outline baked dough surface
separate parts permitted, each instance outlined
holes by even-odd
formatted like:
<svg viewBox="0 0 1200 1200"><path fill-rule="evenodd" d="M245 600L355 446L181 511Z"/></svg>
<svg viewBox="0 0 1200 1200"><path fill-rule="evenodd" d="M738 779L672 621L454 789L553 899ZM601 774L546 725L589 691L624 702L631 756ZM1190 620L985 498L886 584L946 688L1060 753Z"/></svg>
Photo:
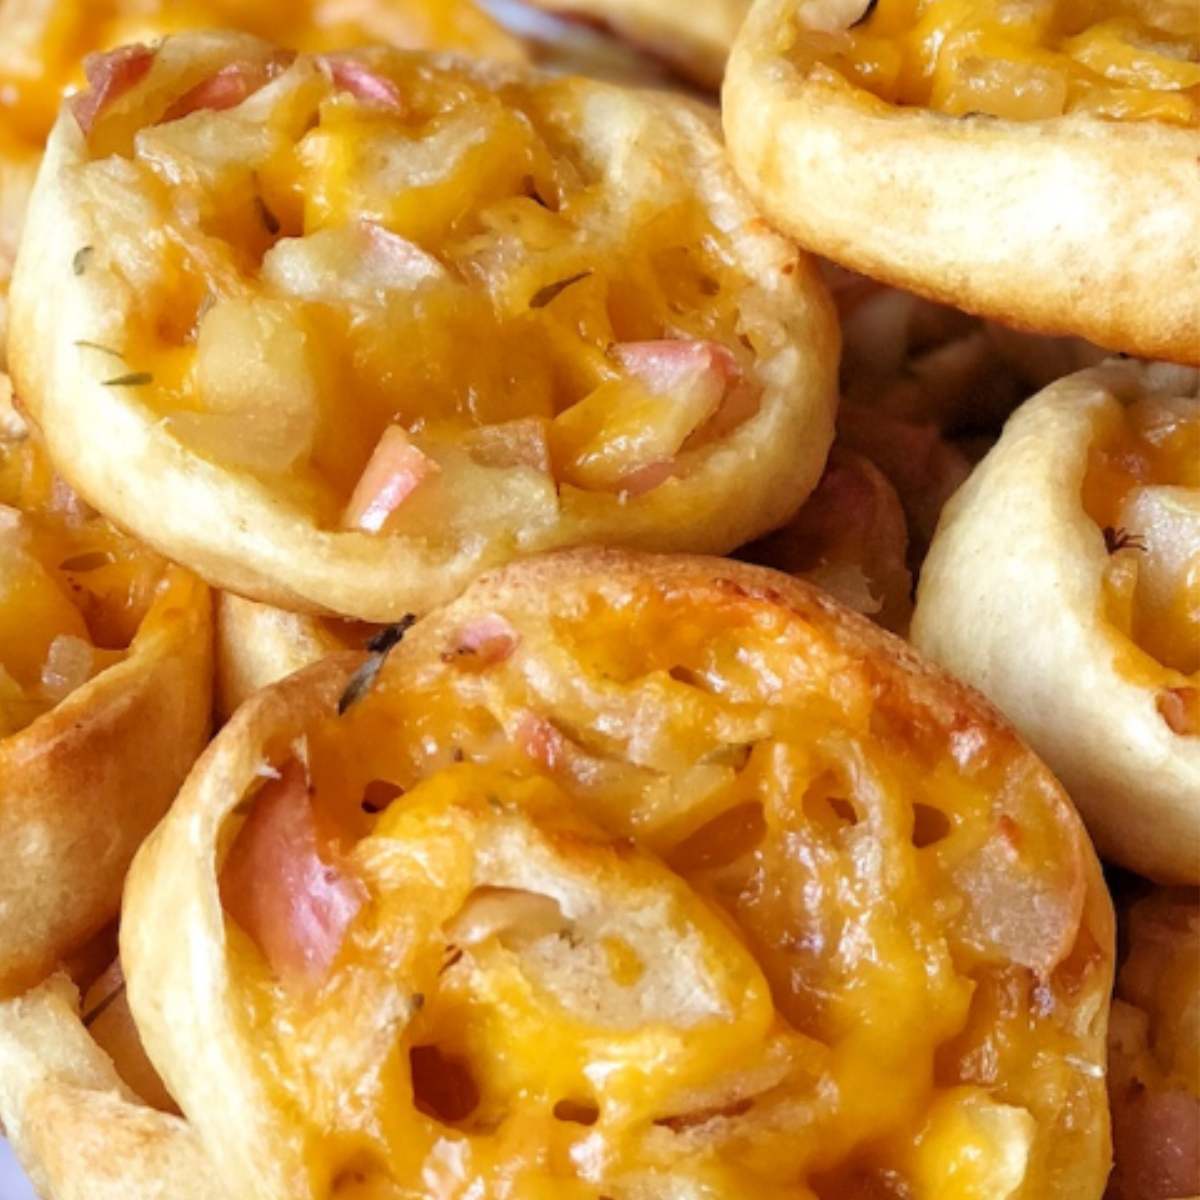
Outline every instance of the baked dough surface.
<svg viewBox="0 0 1200 1200"><path fill-rule="evenodd" d="M81 1021L79 992L66 975L57 975L18 998L0 1002L0 1123L39 1195L54 1200L231 1200L218 1183L192 1132L179 1117L151 1109L132 1092Z"/></svg>
<svg viewBox="0 0 1200 1200"><path fill-rule="evenodd" d="M946 508L922 575L912 633L916 647L989 695L1062 779L1088 823L1102 855L1162 882L1196 883L1200 878L1200 643L1196 630L1196 564L1200 562L1200 479L1197 475L1200 399L1194 369L1114 361L1060 380L1018 409L1000 440Z"/></svg>
<svg viewBox="0 0 1200 1200"><path fill-rule="evenodd" d="M832 436L838 328L829 301L806 258L764 226L731 177L708 113L680 99L477 63L375 51L359 57L282 61L268 45L225 34L171 39L154 56L107 66L129 89L109 101L86 139L72 110L62 114L43 166L13 290L14 374L63 471L81 493L152 544L229 590L281 606L384 622L450 598L485 567L556 546L612 541L645 549L727 551L787 519L817 482ZM163 121L164 111L210 102L219 87L258 88L240 105Z"/></svg>
<svg viewBox="0 0 1200 1200"><path fill-rule="evenodd" d="M630 1198L787 1196L803 1185L838 1196L968 1197L1097 1197L1109 1165L1102 1059L1112 956L1111 908L1083 830L1057 783L983 700L811 587L777 573L727 561L582 551L509 566L407 631L385 661L336 655L249 699L218 736L130 873L121 941L132 1008L152 1059L235 1193L261 1197L394 1196L424 1185L449 1196L488 1194L505 1178L522 1193Z"/></svg>
<svg viewBox="0 0 1200 1200"><path fill-rule="evenodd" d="M37 436L10 404L6 377L0 375L0 609L0 843L4 848L4 869L0 873L0 996L33 984L113 918L132 853L164 812L209 735L212 682L211 621L208 591L196 578L138 546L85 506L54 476Z"/></svg>
<svg viewBox="0 0 1200 1200"><path fill-rule="evenodd" d="M1112 102L1113 113L1069 102L1058 115L1024 115L1018 98L1036 91L1015 79L1007 87L995 82L996 116L983 95L955 111L949 97L969 79L966 52L954 57L955 39L965 44L998 21L1068 9L1068 4L956 6L949 0L920 5L924 17L911 19L912 4L882 1L867 20L861 0L759 0L736 41L724 87L724 120L731 156L747 188L771 219L809 248L857 271L969 311L1047 333L1079 335L1104 346L1151 358L1200 363L1195 313L1200 307L1200 130L1195 85L1187 86L1200 44L1200 21L1194 5L1142 7L1148 23L1174 13L1179 25L1165 54L1184 82L1154 75L1149 49L1141 60L1151 84L1139 89L1141 104ZM947 61L909 63L895 86L849 69L864 40L898 22L916 46L944 48ZM1142 80L1136 69L1114 65L1122 52L1138 61L1137 45L1160 46L1169 36L1149 25L1116 37L1086 74L1098 94L1115 78ZM929 22L957 6L957 27L945 36ZM1095 40L1113 24L1098 21L1082 34ZM1053 55L1034 46L1020 53L1039 62ZM882 32L871 42L884 50L898 39ZM1021 57L1001 42L997 61ZM1133 6L1110 3L1111 13Z"/></svg>

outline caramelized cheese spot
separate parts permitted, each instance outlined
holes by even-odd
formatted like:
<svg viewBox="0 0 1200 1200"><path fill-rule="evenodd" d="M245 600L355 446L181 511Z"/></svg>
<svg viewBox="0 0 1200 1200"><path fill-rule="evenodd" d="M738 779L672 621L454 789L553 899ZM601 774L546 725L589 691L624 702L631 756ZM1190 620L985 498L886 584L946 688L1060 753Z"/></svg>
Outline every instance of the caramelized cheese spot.
<svg viewBox="0 0 1200 1200"><path fill-rule="evenodd" d="M805 66L847 82L892 105L927 107L954 116L981 115L1017 120L1037 120L1078 113L1114 120L1156 121L1188 127L1200 125L1200 8L1186 2L1133 0L878 0L869 16L845 32L795 31L792 55Z"/></svg>

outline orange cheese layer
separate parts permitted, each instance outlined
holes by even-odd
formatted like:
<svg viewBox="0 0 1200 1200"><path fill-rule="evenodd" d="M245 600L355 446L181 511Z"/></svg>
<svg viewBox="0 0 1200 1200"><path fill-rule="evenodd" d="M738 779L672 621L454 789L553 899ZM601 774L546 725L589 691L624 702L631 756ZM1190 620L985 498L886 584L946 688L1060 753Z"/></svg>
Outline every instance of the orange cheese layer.
<svg viewBox="0 0 1200 1200"><path fill-rule="evenodd" d="M0 737L16 732L100 671L122 658L151 605L164 569L161 560L131 541L81 503L53 472L32 434L18 441L0 440Z"/></svg>
<svg viewBox="0 0 1200 1200"><path fill-rule="evenodd" d="M424 1188L445 1197L503 1194L595 1200L666 1172L715 1200L802 1195L987 1200L1009 1195L1047 1154L1036 1127L1092 1129L1098 1081L1089 1075L1069 1006L1095 979L1103 953L1080 924L1083 885L1078 837L1031 781L1013 774L1016 741L966 725L950 739L892 694L875 704L870 670L791 612L734 593L694 600L648 587L613 603L596 598L567 621L489 615L420 661L397 649L375 688L344 715L309 727L302 744L325 871L322 886L361 890L327 977L304 986L281 976L245 929L229 919L231 971L269 1092L304 1144L315 1195L400 1196ZM272 749L284 777L297 770L295 742ZM248 838L234 833L232 858L246 862ZM279 947L280 930L259 927L259 936Z"/></svg>
<svg viewBox="0 0 1200 1200"><path fill-rule="evenodd" d="M404 46L457 49L508 59L520 57L519 45L468 0L290 0L285 4L263 3L259 0L48 0L35 4L8 4L0 14L0 153L6 126L32 146L40 146L53 124L63 91L83 86L81 64L85 55L188 30L230 28L252 33L298 50L327 50L378 42Z"/></svg>
<svg viewBox="0 0 1200 1200"><path fill-rule="evenodd" d="M1128 661L1137 674L1164 685L1191 686L1200 683L1200 405L1194 398L1139 400L1104 421L1091 447L1083 491L1084 510L1104 531L1111 553L1105 579L1106 616L1118 634L1141 652Z"/></svg>
<svg viewBox="0 0 1200 1200"><path fill-rule="evenodd" d="M354 65L352 79L304 58L238 108L163 121L162 66L99 119L91 138L94 154L130 153L145 218L131 224L127 200L112 200L108 247L148 300L123 352L128 371L153 377L139 391L184 443L230 468L252 471L329 527L343 522L378 533L390 514L362 512L389 477L401 487L406 533L458 543L515 510L555 512L560 492L642 492L696 462L757 409L751 338L742 334L738 298L746 283L727 237L718 231L683 180L667 178L652 155L617 169L580 148L575 124L600 118L583 108L584 84L567 80L488 87L465 73L397 53ZM181 96L204 80L201 65L169 87ZM183 211L199 213L199 229L179 229ZM470 529L448 523L447 512L470 513Z"/></svg>
<svg viewBox="0 0 1200 1200"><path fill-rule="evenodd" d="M1076 112L1116 120L1151 120L1186 126L1200 125L1200 9L1194 3L1151 0L879 0L869 16L844 34L797 33L795 52L811 63L815 58L852 83L891 104L927 107L952 115L981 114L1018 120L1043 119Z"/></svg>

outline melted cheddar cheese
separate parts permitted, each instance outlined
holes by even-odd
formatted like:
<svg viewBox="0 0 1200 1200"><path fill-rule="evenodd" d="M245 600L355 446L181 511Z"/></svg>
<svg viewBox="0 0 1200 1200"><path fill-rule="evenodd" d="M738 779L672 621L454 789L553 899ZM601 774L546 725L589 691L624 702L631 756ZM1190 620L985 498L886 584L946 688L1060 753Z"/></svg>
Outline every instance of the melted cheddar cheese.
<svg viewBox="0 0 1200 1200"><path fill-rule="evenodd" d="M756 349L738 303L747 281L730 244L689 186L654 156L604 155L604 105L577 81L537 78L492 85L477 73L381 51L350 60L301 58L289 68L257 47L252 63L173 61L169 42L143 81L101 114L91 133L91 186L107 237L93 261L116 264L138 294L138 313L119 352L141 398L188 447L228 469L251 472L321 525L387 533L401 507L405 533L450 546L517 527L531 539L565 510L586 512L589 493L640 494L706 460L758 407L758 385L750 380ZM223 69L243 70L265 84L238 107L169 118ZM600 142L586 150L578 125Z"/></svg>
<svg viewBox="0 0 1200 1200"><path fill-rule="evenodd" d="M4 397L0 398L0 737L17 732L99 672L123 657L152 601L162 573L162 562L122 535L80 502L53 472L34 436ZM7 393L7 381L0 375L0 387Z"/></svg>
<svg viewBox="0 0 1200 1200"><path fill-rule="evenodd" d="M648 583L578 595L551 613L504 608L408 635L364 698L273 748L261 774L288 777L302 760L324 867L315 886L358 890L327 976L296 982L262 948L280 936L226 916L231 980L266 1091L304 1157L303 1196L624 1198L665 1194L712 1197L975 1200L1034 1195L1074 1139L1103 1125L1102 1072L1074 1006L1105 992L1105 954L1085 916L1080 832L1047 777L1038 781L1016 740L962 718L952 729L906 694L906 676L884 679L821 621L733 585L678 590ZM280 910L269 889L298 876L225 869L226 912ZM278 780L247 796L223 839L228 863L245 862L262 803L279 801ZM258 898L236 900L236 873ZM278 846L254 861L279 864Z"/></svg>
<svg viewBox="0 0 1200 1200"><path fill-rule="evenodd" d="M1104 579L1105 616L1124 651L1120 659L1128 674L1162 689L1159 708L1165 720L1179 733L1200 733L1200 404L1195 397L1152 396L1106 413L1091 445L1083 488L1084 510L1103 531L1110 556Z"/></svg>
<svg viewBox="0 0 1200 1200"><path fill-rule="evenodd" d="M796 30L793 52L808 65L820 61L828 71L890 104L926 107L954 116L977 114L1020 120L1045 119L1076 113L1117 120L1150 120L1185 126L1200 125L1200 8L1189 2L1138 0L878 0L869 13L847 31L834 33Z"/></svg>
<svg viewBox="0 0 1200 1200"><path fill-rule="evenodd" d="M0 8L0 154L6 130L35 148L41 145L55 120L63 92L83 86L82 61L86 55L189 30L219 28L242 30L298 50L324 51L375 42L407 46L465 50L505 59L521 58L520 46L468 0L290 0L285 4L265 4L255 0L38 0L34 3L9 3Z"/></svg>

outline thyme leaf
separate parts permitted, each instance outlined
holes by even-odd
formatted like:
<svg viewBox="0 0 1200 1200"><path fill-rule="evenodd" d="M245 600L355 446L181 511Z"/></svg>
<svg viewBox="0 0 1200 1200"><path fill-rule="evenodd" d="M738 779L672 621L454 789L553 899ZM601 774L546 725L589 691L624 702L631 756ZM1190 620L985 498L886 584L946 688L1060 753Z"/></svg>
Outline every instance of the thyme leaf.
<svg viewBox="0 0 1200 1200"><path fill-rule="evenodd" d="M586 270L567 278L547 285L534 294L529 303L530 308L537 309L545 307L558 297L561 293L574 284L592 275L592 270Z"/></svg>
<svg viewBox="0 0 1200 1200"><path fill-rule="evenodd" d="M153 381L153 375L149 372L132 372L103 381L103 386L110 387L140 387L150 385Z"/></svg>
<svg viewBox="0 0 1200 1200"><path fill-rule="evenodd" d="M86 1013L82 1015L81 1021L85 1027L90 1027L116 1000L125 990L126 986L124 978L118 984L92 1008Z"/></svg>
<svg viewBox="0 0 1200 1200"><path fill-rule="evenodd" d="M79 348L89 349L101 352L119 360L124 361L124 355L118 351L99 343L81 339L75 341L74 345Z"/></svg>
<svg viewBox="0 0 1200 1200"><path fill-rule="evenodd" d="M340 698L337 706L338 716L343 715L369 692L379 675L390 653L402 640L417 619L414 614L407 614L398 622L385 628L369 640L366 647L371 655L354 674Z"/></svg>

